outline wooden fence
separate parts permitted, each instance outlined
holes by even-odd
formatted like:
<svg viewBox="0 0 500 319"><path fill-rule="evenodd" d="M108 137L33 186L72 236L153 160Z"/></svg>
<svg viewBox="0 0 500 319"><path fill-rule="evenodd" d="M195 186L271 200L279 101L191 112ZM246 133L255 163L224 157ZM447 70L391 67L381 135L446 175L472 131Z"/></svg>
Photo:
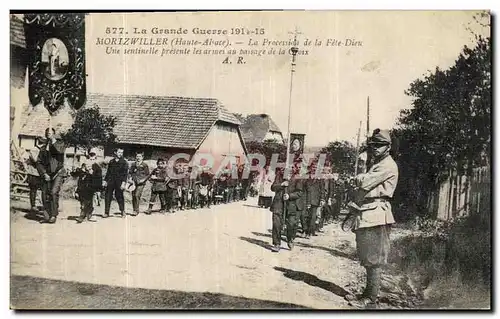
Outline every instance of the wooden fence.
<svg viewBox="0 0 500 319"><path fill-rule="evenodd" d="M431 211L433 211L438 219L446 220L471 214L478 214L486 218L490 218L491 204L491 170L489 166L474 168L471 178L463 175L459 175L454 171L450 172L448 177L439 187L438 191L433 194L429 199L428 206Z"/></svg>

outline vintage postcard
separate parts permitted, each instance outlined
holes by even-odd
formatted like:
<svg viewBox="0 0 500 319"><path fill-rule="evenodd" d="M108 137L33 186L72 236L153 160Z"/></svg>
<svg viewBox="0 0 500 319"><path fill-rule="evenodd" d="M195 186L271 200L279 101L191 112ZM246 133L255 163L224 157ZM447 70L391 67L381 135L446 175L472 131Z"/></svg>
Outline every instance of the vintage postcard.
<svg viewBox="0 0 500 319"><path fill-rule="evenodd" d="M491 61L491 12L486 11L269 11L32 13L16 11L10 13L11 95L10 191L11 207L10 303L12 309L324 309L335 310L380 309L491 309Z"/></svg>

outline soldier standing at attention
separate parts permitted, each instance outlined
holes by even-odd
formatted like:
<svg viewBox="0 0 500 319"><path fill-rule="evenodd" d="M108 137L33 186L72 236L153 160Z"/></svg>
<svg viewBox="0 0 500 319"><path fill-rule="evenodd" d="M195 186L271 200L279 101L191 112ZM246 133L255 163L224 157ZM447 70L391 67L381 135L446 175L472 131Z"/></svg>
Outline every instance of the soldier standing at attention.
<svg viewBox="0 0 500 319"><path fill-rule="evenodd" d="M149 166L143 161L144 157L143 153L136 153L136 161L131 165L130 172L131 177L136 187L134 191L132 192L133 216L137 216L139 214L139 210L140 202L145 185L150 175Z"/></svg>
<svg viewBox="0 0 500 319"><path fill-rule="evenodd" d="M390 155L391 145L391 138L389 132L385 130L375 129L368 143L369 151L373 159L372 165L366 173L358 175L353 179L358 192L359 198L363 198L361 203L357 203L361 209L357 218L357 226L355 230L357 251L361 265L366 268L367 280L366 288L361 296L348 295L346 297L353 305L375 307L381 284L381 267L387 263L390 246L390 228L394 221L390 201L396 188L398 180L398 166Z"/></svg>

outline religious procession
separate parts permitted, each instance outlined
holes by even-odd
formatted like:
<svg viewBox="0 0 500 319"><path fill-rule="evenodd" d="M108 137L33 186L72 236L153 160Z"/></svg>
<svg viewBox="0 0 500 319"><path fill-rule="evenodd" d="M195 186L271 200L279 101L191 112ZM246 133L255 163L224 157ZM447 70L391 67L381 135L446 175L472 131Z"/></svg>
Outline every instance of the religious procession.
<svg viewBox="0 0 500 319"><path fill-rule="evenodd" d="M116 14L70 13L11 13L11 41L11 189L11 307L18 309L381 309L491 309L491 92L489 12L438 12L303 12L285 19L275 13L249 12L247 22L266 24L234 29L234 22L244 20L238 11L178 15L172 12ZM179 54L154 55L159 38L146 32L154 28L177 30L184 32L201 29L225 32L206 43L225 44L217 52L233 52L238 45L243 56L203 55L196 43L205 43L185 33L172 43ZM341 15L359 31L355 36L336 29ZM143 31L129 38L125 27L109 27L116 20ZM399 35L416 29L423 34L404 42ZM372 47L375 28L387 44ZM244 55L259 46L266 46L266 54ZM476 26L478 30L456 32L463 23ZM248 51L244 42L230 37L251 35ZM436 46L431 40L447 38L449 47ZM427 55L408 54L432 46ZM394 53L386 48L415 47ZM146 45L133 49L132 41ZM123 40L123 48L112 47Z"/></svg>

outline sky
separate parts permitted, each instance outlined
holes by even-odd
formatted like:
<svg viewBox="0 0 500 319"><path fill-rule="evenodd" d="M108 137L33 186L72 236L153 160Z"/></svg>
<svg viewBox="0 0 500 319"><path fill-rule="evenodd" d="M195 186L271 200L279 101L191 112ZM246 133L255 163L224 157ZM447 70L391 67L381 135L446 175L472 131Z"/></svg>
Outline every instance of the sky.
<svg viewBox="0 0 500 319"><path fill-rule="evenodd" d="M362 120L362 136L366 134L366 116L367 96L370 100L370 131L375 128L388 129L393 127L401 109L410 108L411 100L404 92L410 83L436 67L447 68L453 65L463 46L472 44L472 36L466 27L475 12L465 11L291 11L287 12L243 12L90 14L86 19L87 87L89 92L102 93L185 96L194 97L213 97L219 99L226 108L232 112L245 114L268 113L286 135L287 130L290 87L290 55L259 56L244 56L245 64L223 64L226 55L170 55L166 56L144 55L106 54L106 46L96 44L99 37L113 36L105 33L106 27L122 27L132 33L133 28L146 29L150 32L152 28L187 28L191 34L192 28L221 29L244 27L249 29L264 28L266 35L214 36L213 40L228 40L236 48L248 49L247 41L254 40L288 40L294 38L290 32L299 29L299 50L308 50L307 55L300 54L297 58L293 84L290 123L290 132L306 134L305 140L306 146L322 146L333 140L348 140L354 143ZM335 39L345 43L346 39L362 42L362 46L325 46L326 39ZM309 39L313 42L317 39L323 41L323 46L305 46L303 42ZM187 34L182 38L204 40L207 36ZM487 34L489 30L478 29L478 33ZM237 41L245 42L238 46ZM159 35L140 35L146 37Z"/></svg>

